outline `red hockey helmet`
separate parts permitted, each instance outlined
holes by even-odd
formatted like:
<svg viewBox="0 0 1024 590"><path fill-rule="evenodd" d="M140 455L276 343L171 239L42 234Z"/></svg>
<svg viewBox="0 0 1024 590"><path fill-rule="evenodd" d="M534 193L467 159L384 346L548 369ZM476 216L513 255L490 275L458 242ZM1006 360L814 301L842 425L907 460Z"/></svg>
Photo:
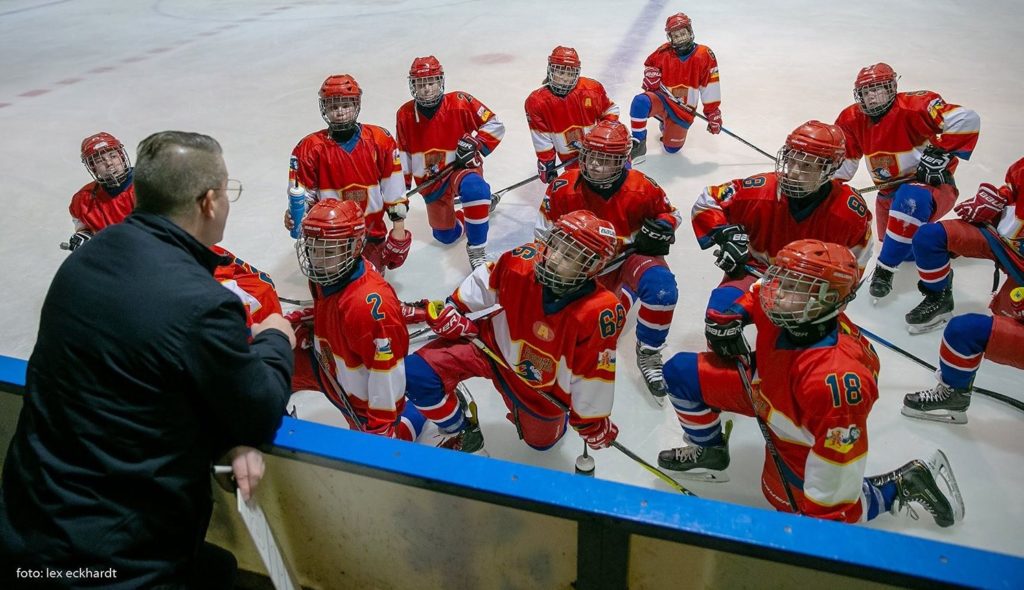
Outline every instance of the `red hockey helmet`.
<svg viewBox="0 0 1024 590"><path fill-rule="evenodd" d="M121 185L129 176L131 164L122 142L112 135L106 132L100 132L83 139L81 146L81 160L95 180L106 186L113 187Z"/></svg>
<svg viewBox="0 0 1024 590"><path fill-rule="evenodd" d="M604 120L599 122L585 135L579 152L581 175L590 183L600 187L609 186L622 175L632 144L630 133L622 123L616 120Z"/></svg>
<svg viewBox="0 0 1024 590"><path fill-rule="evenodd" d="M680 12L672 15L666 20L665 31L670 44L674 50L680 53L687 53L692 49L694 42L694 37L691 19L685 14Z"/></svg>
<svg viewBox="0 0 1024 590"><path fill-rule="evenodd" d="M336 199L326 199L313 204L303 219L301 225L301 235L295 246L300 268L305 276L317 284L328 285L335 282L350 272L362 254L366 230L364 213L360 205L354 201L343 201Z"/></svg>
<svg viewBox="0 0 1024 590"><path fill-rule="evenodd" d="M417 104L426 107L433 107L440 103L444 94L444 70L435 56L415 57L409 71L409 85L410 91Z"/></svg>
<svg viewBox="0 0 1024 590"><path fill-rule="evenodd" d="M562 216L555 223L552 229L541 242L540 260L535 267L535 275L539 283L548 287L559 294L567 292L596 276L614 256L617 242L616 232L610 222L600 219L592 212L587 210L577 210Z"/></svg>
<svg viewBox="0 0 1024 590"><path fill-rule="evenodd" d="M811 120L797 127L787 138L783 147L779 150L776 161L776 171L780 187L785 195L792 198L803 198L809 196L829 180L845 159L845 135L839 127L815 120Z"/></svg>
<svg viewBox="0 0 1024 590"><path fill-rule="evenodd" d="M807 325L820 323L837 316L854 297L860 276L859 266L853 253L846 247L837 244L808 239L795 241L782 248L776 255L773 263L763 277L760 293L760 303L767 316L775 325L786 328L799 328Z"/></svg>
<svg viewBox="0 0 1024 590"><path fill-rule="evenodd" d="M579 79L581 62L575 49L570 47L558 46L552 52L548 58L547 75L547 85L556 95L565 96L575 87Z"/></svg>
<svg viewBox="0 0 1024 590"><path fill-rule="evenodd" d="M361 97L362 91L357 82L350 74L328 76L323 83L318 94L321 115L332 131L342 131L354 128L361 108Z"/></svg>
<svg viewBox="0 0 1024 590"><path fill-rule="evenodd" d="M859 107L864 114L873 117L880 116L886 113L895 100L897 91L897 76L892 67L885 63L878 63L861 69L855 81L854 90L854 98Z"/></svg>

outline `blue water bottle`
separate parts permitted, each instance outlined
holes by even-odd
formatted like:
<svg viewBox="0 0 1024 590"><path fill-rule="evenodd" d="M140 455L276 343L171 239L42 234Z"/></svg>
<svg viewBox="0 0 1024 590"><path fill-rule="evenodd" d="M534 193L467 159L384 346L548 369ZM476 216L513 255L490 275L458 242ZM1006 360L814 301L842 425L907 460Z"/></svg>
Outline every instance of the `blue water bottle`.
<svg viewBox="0 0 1024 590"><path fill-rule="evenodd" d="M292 238L298 239L301 231L301 224L305 211L306 200L305 195L305 190L302 188L293 184L288 188L289 208L289 212L294 224L290 232Z"/></svg>

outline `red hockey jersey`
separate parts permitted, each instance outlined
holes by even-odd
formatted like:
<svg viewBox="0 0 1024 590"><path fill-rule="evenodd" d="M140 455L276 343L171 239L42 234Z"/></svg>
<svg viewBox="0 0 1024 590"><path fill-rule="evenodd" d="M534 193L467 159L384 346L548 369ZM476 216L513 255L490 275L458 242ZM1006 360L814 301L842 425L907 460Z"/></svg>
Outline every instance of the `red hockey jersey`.
<svg viewBox="0 0 1024 590"><path fill-rule="evenodd" d="M543 288L535 278L534 266L540 261L536 244L526 244L503 254L496 263L488 263L476 269L453 293L452 299L463 312L482 311L497 305L505 305L505 310L483 321L477 322L482 340L502 357L519 375L500 369L502 379L529 411L544 416L559 416L562 412L535 391L543 390L571 408L570 423L575 426L608 416L613 404L617 339L625 319L625 311L611 292L599 286L575 299L546 310L543 301Z"/></svg>
<svg viewBox="0 0 1024 590"><path fill-rule="evenodd" d="M289 182L291 186L299 186L306 191L307 205L329 198L356 201L363 207L366 217L368 237L384 238L387 232L384 222L385 208L408 201L405 197L400 157L395 140L387 130L376 125L360 124L355 135L343 145L330 138L327 128L304 137L292 151Z"/></svg>
<svg viewBox="0 0 1024 590"><path fill-rule="evenodd" d="M929 91L898 93L891 109L876 122L862 112L856 104L849 106L839 114L835 124L843 130L846 140L846 160L835 176L846 181L853 177L862 157L866 159L869 172L875 185L894 180L913 177L924 149L930 144L956 156L948 167L951 172L955 170L958 158L969 159L977 143L980 129L980 118L974 111L945 101L936 93Z"/></svg>
<svg viewBox="0 0 1024 590"><path fill-rule="evenodd" d="M583 137L598 122L604 120L619 120L619 107L609 99L603 86L593 79L580 77L575 87L564 97L556 95L546 86L533 91L525 101L526 116L537 158L544 161L553 161L556 155L561 163L577 156L577 149L571 146L582 142Z"/></svg>
<svg viewBox="0 0 1024 590"><path fill-rule="evenodd" d="M685 101L687 105L695 110L698 105L698 99L703 105L703 113L707 115L720 108L721 97L717 59L711 49L698 43L688 56L681 59L669 43L664 43L648 56L643 65L649 67L657 67L662 73L662 82L675 96Z"/></svg>
<svg viewBox="0 0 1024 590"><path fill-rule="evenodd" d="M831 193L812 209L795 216L790 209L788 198L781 194L776 173L768 172L743 179L736 179L724 184L706 187L692 207L691 220L695 234L702 249L707 249L714 245L710 236L716 228L729 224L738 224L746 228L750 241L750 250L762 270L772 262L776 253L790 242L800 239L816 239L844 245L852 250L862 270L871 257L872 241L871 215L863 198L840 180L831 180Z"/></svg>
<svg viewBox="0 0 1024 590"><path fill-rule="evenodd" d="M214 272L214 278L227 288L238 296L246 310L247 320L247 326L261 322L274 313L282 314L282 308L271 277L266 273L259 270L252 266L221 246L215 245L210 248L219 255L228 257L232 259L230 263L215 267Z"/></svg>
<svg viewBox="0 0 1024 590"><path fill-rule="evenodd" d="M82 187L72 198L69 209L76 231L86 231L95 234L107 226L121 222L133 211L136 201L133 184L115 196L111 196L99 182L93 181Z"/></svg>
<svg viewBox="0 0 1024 590"><path fill-rule="evenodd" d="M997 230L1003 236L1017 243L1017 250L1024 255L1024 157L1010 166L1006 173L1004 185L999 188L999 192L1009 200L997 223Z"/></svg>

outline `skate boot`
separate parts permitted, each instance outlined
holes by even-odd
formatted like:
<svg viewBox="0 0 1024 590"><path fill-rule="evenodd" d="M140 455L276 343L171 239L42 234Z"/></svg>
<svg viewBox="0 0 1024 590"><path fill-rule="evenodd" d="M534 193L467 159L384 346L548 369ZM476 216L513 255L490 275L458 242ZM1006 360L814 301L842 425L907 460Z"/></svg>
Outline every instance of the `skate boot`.
<svg viewBox="0 0 1024 590"><path fill-rule="evenodd" d="M879 487L889 482L896 482L897 495L890 512L895 514L905 507L914 521L919 518L911 503L921 504L931 515L939 527L948 527L963 519L965 510L961 494L947 458L941 450L937 450L931 461L927 462L917 459L910 462L900 468L888 473L866 478L870 484ZM939 481L944 482L946 493L939 486Z"/></svg>
<svg viewBox="0 0 1024 590"><path fill-rule="evenodd" d="M875 302L879 299L883 298L891 292L893 286L892 284L894 271L877 265L872 275L869 287L869 292Z"/></svg>
<svg viewBox="0 0 1024 590"><path fill-rule="evenodd" d="M462 429L456 433L450 435L436 446L468 453L487 455L483 450L484 440L477 415L476 404L468 390L461 382L456 387L455 392L457 396L465 417Z"/></svg>
<svg viewBox="0 0 1024 590"><path fill-rule="evenodd" d="M945 288L940 291L932 291L922 288L919 282L918 288L925 297L918 305L905 315L908 331L912 334L924 333L940 327L951 319L954 306L952 291L952 282L950 281Z"/></svg>
<svg viewBox="0 0 1024 590"><path fill-rule="evenodd" d="M663 376L663 360L661 354L661 347L656 348L645 345L638 341L636 347L637 365L643 377L648 389L659 405L663 405L668 392L668 387Z"/></svg>
<svg viewBox="0 0 1024 590"><path fill-rule="evenodd" d="M486 262L486 244L475 245L469 245L467 242L467 255L472 269L474 270Z"/></svg>
<svg viewBox="0 0 1024 590"><path fill-rule="evenodd" d="M489 207L489 214L493 214L494 211L499 203L501 199L501 195L493 193L491 195Z"/></svg>
<svg viewBox="0 0 1024 590"><path fill-rule="evenodd" d="M633 141L630 154L630 160L635 163L639 163L645 158L647 151L646 138L643 139L633 138Z"/></svg>
<svg viewBox="0 0 1024 590"><path fill-rule="evenodd" d="M967 424L966 412L971 402L971 388L953 388L948 386L940 381L934 388L905 395L901 413L906 416L926 420L956 424Z"/></svg>
<svg viewBox="0 0 1024 590"><path fill-rule="evenodd" d="M721 483L728 482L730 478L724 470L730 465L728 442L732 427L732 421L728 420L724 426L722 446L712 446L704 447L694 444L688 435L684 435L686 446L660 451L658 458L658 465L663 468L675 472L673 476L678 478L713 483Z"/></svg>

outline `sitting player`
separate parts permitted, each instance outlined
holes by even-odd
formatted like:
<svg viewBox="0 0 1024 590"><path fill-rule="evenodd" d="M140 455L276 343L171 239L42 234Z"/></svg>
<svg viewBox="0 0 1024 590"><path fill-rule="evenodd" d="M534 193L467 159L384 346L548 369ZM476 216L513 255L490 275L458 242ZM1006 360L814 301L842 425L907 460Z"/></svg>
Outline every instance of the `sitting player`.
<svg viewBox="0 0 1024 590"><path fill-rule="evenodd" d="M493 151L504 136L505 127L493 112L473 96L461 91L444 93L444 70L434 56L415 58L409 72L409 86L413 99L400 107L397 114L396 133L407 189L414 179L417 185L424 187L421 193L426 204L428 221L435 239L444 244L453 244L465 234L467 238L467 253L471 267L475 269L485 261L491 199L490 187L483 178L482 159ZM457 195L462 205L460 212L454 209L454 200Z"/></svg>
<svg viewBox="0 0 1024 590"><path fill-rule="evenodd" d="M85 138L81 145L81 160L94 179L79 190L73 197L69 206L75 232L64 247L72 251L79 247L108 225L119 223L135 208L135 198L132 176L133 169L123 144L115 137L104 131Z"/></svg>
<svg viewBox="0 0 1024 590"><path fill-rule="evenodd" d="M668 39L646 59L641 93L633 98L630 108L632 136L637 140L630 158L646 155L647 119L653 115L658 121L662 135L660 140L666 152L676 154L683 146L699 100L708 123L707 130L714 135L720 133L722 128L721 100L718 65L714 53L706 46L695 43L691 20L684 13L677 13L667 19L665 29Z"/></svg>
<svg viewBox="0 0 1024 590"><path fill-rule="evenodd" d="M559 46L554 49L548 58L547 75L543 86L530 94L525 103L526 116L537 158L538 173L542 182L549 184L558 176L555 170L557 163L566 164L567 168L578 167L578 147L584 135L591 130L596 123L603 120L618 120L619 107L609 99L603 86L595 80L580 76L581 63L575 48Z"/></svg>
<svg viewBox="0 0 1024 590"><path fill-rule="evenodd" d="M446 303L429 303L431 328L442 337L420 349L406 360L410 398L416 398L424 414L449 433L464 428L465 421L453 393L457 384L472 377L488 377L501 395L521 439L532 448L545 451L559 441L566 431L566 424L571 425L592 449L608 447L619 432L610 418L614 394L616 341L626 313L613 295L594 280L614 254L616 233L610 224L585 211L576 211L561 217L541 242L523 245L503 254L497 262L484 264L467 277ZM504 304L508 308L474 323L464 315Z"/></svg>
<svg viewBox="0 0 1024 590"><path fill-rule="evenodd" d="M630 250L621 265L601 277L600 281L628 305L640 302L637 329L637 363L649 391L659 401L668 393L662 375L661 351L665 344L678 296L676 279L664 260L681 219L662 189L650 178L635 169L627 169L627 159L631 141L625 126L617 121L601 121L585 136L581 150L581 165L579 169L566 171L550 184L541 207L536 230L539 235L546 232L557 218L569 212L582 209L594 212L601 219L610 222L615 229L621 251Z"/></svg>
<svg viewBox="0 0 1024 590"><path fill-rule="evenodd" d="M224 263L217 266L214 270L214 278L224 286L238 296L246 310L246 322L248 327L263 322L270 314L282 314L282 308L273 281L270 276L237 257L233 253L217 244L210 248L222 257Z"/></svg>
<svg viewBox="0 0 1024 590"><path fill-rule="evenodd" d="M762 493L775 509L844 522L862 522L913 502L924 506L939 526L948 527L963 517L963 506L950 465L940 450L929 464L917 459L887 474L864 478L868 444L867 417L877 397L878 359L870 344L842 312L854 296L860 274L855 256L845 247L816 240L799 240L781 248L763 280L757 283L728 310L707 321L707 334L715 352L676 354L664 367L673 405L689 446L663 451L657 461L663 468L684 472L696 469L725 470L731 459L718 412L725 411L757 417L765 423L770 441L762 474ZM742 325L753 322L757 329L756 352L750 353L743 339ZM776 452L781 462L782 475L772 459ZM939 479L945 483L948 494L939 489Z"/></svg>

